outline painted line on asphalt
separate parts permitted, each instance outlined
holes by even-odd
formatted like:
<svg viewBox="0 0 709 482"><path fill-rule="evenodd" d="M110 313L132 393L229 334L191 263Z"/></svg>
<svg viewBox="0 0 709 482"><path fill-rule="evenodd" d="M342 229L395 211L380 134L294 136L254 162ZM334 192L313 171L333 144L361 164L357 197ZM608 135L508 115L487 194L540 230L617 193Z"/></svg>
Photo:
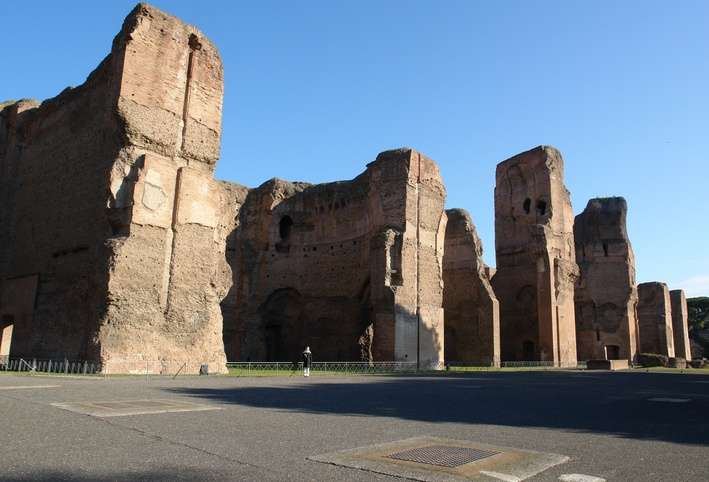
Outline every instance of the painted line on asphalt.
<svg viewBox="0 0 709 482"><path fill-rule="evenodd" d="M20 386L0 386L0 390L10 390L31 389L57 388L61 386L59 385L24 385Z"/></svg>
<svg viewBox="0 0 709 482"><path fill-rule="evenodd" d="M558 480L564 482L606 482L606 479L594 476L583 474L562 474Z"/></svg>
<svg viewBox="0 0 709 482"><path fill-rule="evenodd" d="M498 472L481 470L480 474L505 482L521 482L522 479L511 475L499 473Z"/></svg>

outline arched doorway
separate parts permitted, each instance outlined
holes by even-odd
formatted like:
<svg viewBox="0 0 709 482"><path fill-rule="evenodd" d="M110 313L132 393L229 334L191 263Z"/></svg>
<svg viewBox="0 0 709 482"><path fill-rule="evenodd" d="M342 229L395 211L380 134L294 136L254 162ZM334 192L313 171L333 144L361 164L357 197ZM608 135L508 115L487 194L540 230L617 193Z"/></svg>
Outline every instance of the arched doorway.
<svg viewBox="0 0 709 482"><path fill-rule="evenodd" d="M264 344L263 355L266 361L293 361L297 360L302 350L302 337L303 323L302 319L303 301L299 292L291 288L285 288L274 291L262 305L259 309Z"/></svg>
<svg viewBox="0 0 709 482"><path fill-rule="evenodd" d="M606 345L605 348L605 358L608 360L615 360L620 359L620 347L617 345Z"/></svg>

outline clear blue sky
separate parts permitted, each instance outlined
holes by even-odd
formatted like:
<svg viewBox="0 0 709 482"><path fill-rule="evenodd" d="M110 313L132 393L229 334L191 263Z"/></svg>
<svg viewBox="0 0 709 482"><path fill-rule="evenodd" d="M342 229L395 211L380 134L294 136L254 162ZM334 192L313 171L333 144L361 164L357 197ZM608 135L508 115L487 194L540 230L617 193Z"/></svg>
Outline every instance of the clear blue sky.
<svg viewBox="0 0 709 482"><path fill-rule="evenodd" d="M709 222L706 190L709 180L709 2L705 1L393 1L154 1L155 5L197 26L216 43L224 60L226 89L224 111L222 156L217 171L218 177L254 187L270 177L313 182L351 179L383 149L411 145L439 161L448 191L447 206L468 208L484 241L486 261L494 266L494 173L497 162L540 144L555 145L566 159L566 182L577 214L593 196L623 195L629 202L629 231L636 255L639 281L665 280L672 288L685 287L690 295L709 294ZM4 0L0 4L2 28L0 98L50 98L67 86L79 84L109 51L111 41L135 2L74 0L65 2Z"/></svg>

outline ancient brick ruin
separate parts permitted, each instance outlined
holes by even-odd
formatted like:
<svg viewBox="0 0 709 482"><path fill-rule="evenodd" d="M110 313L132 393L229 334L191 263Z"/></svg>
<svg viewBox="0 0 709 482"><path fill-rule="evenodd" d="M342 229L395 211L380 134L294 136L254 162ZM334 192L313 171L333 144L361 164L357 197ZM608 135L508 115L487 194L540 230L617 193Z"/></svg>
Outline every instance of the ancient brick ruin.
<svg viewBox="0 0 709 482"><path fill-rule="evenodd" d="M577 365L576 348L574 302L574 284L578 275L573 238L573 217L569 193L563 183L563 161L560 153L552 147L540 146L502 162L497 166L495 194L495 228L497 271L493 278L493 285L500 304L502 351L503 360L530 360L549 361L562 366Z"/></svg>
<svg viewBox="0 0 709 482"><path fill-rule="evenodd" d="M398 361L440 369L445 361L496 366L505 361L530 361L573 367L579 358L634 358L638 349L657 353L689 357L684 293L670 294L664 284L640 284L637 328L634 261L625 226L627 208L623 198L593 199L575 225L560 152L542 145L497 165L495 197L496 269L482 262L482 243L466 210L444 210L446 192L436 162L411 148L384 151L353 180L316 185L273 179L254 189L213 178L220 147L223 86L222 64L216 48L200 31L150 6L140 3L127 17L110 53L84 83L42 103L24 100L0 104L0 298L0 357L95 360L108 372L197 372L203 363L213 372L225 372L225 361L293 361L308 344L319 361Z"/></svg>
<svg viewBox="0 0 709 482"><path fill-rule="evenodd" d="M635 258L626 230L627 203L622 197L591 199L582 213L575 217L574 234L576 249L576 260L580 270L575 293L577 352L579 360L606 359L625 359L632 361L637 355L637 323L636 312L638 299L635 276Z"/></svg>
<svg viewBox="0 0 709 482"><path fill-rule="evenodd" d="M683 358L687 360L691 360L691 348L689 336L687 302L684 290L679 289L670 291L670 296L672 320L673 339L674 345L675 356Z"/></svg>
<svg viewBox="0 0 709 482"><path fill-rule="evenodd" d="M499 366L501 361L500 350L500 332L499 303L494 293L488 276L489 270L482 259L483 247L474 225L467 211L460 209L451 209L446 211L448 220L445 235L445 246L443 260L443 279L444 283L443 300L445 323L445 358L447 362L460 362L472 364Z"/></svg>
<svg viewBox="0 0 709 482"><path fill-rule="evenodd" d="M445 229L444 203L445 192L438 168L432 160L410 148L380 153L363 174L351 181L312 185L274 179L251 191L239 211L238 226L233 240L236 307L233 316L225 319L225 342L229 358L236 360L297 360L304 346L308 344L321 360L337 361L358 360L398 360L436 366L443 361L442 261Z"/></svg>
<svg viewBox="0 0 709 482"><path fill-rule="evenodd" d="M663 355L669 357L675 357L673 336L671 303L669 291L666 283L654 282L638 284L639 301L638 306L638 321L640 349L641 353L650 353Z"/></svg>
<svg viewBox="0 0 709 482"><path fill-rule="evenodd" d="M212 174L219 155L223 85L221 61L215 47L197 30L153 8L140 4L129 14L108 55L82 86L67 90L40 105L19 102L7 106L2 110L0 149L2 156L2 225L10 227L2 232L2 315L14 321L13 356L101 360L108 371L130 371L144 366L143 360L198 360L224 371L220 301L226 286L223 221L230 217L221 207L230 190L214 180Z"/></svg>

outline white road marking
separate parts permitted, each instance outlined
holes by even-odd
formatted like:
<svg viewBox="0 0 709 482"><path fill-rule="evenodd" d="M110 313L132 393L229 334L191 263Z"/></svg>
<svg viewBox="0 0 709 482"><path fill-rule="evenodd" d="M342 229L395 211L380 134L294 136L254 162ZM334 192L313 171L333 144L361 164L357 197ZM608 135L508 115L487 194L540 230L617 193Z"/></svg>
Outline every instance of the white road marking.
<svg viewBox="0 0 709 482"><path fill-rule="evenodd" d="M150 400L124 400L93 402L75 402L51 403L52 406L65 410L86 415L98 417L110 417L183 412L198 411L221 410L221 407L210 405L199 404L181 400L161 399L154 399Z"/></svg>
<svg viewBox="0 0 709 482"><path fill-rule="evenodd" d="M686 403L691 401L691 399L679 398L673 398L658 397L654 398L649 398L648 401L658 402L675 403Z"/></svg>
<svg viewBox="0 0 709 482"><path fill-rule="evenodd" d="M519 482L523 479L510 475L491 471L485 471L481 470L479 473L505 482Z"/></svg>
<svg viewBox="0 0 709 482"><path fill-rule="evenodd" d="M21 386L0 386L0 390L9 390L30 389L56 388L61 386L58 385L25 385Z"/></svg>
<svg viewBox="0 0 709 482"><path fill-rule="evenodd" d="M606 482L606 479L594 476L582 474L562 474L558 480L565 482Z"/></svg>

